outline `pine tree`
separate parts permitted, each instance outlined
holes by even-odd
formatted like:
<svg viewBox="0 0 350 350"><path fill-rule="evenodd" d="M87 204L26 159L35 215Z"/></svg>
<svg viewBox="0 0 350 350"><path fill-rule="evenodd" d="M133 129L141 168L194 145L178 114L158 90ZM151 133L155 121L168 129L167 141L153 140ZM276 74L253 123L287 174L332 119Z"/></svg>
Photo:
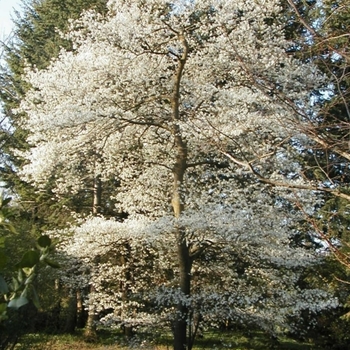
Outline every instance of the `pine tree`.
<svg viewBox="0 0 350 350"><path fill-rule="evenodd" d="M26 66L41 68L48 66L52 59L56 58L63 47L67 50L72 50L70 41L62 37L62 32L68 31L70 19L78 19L83 10L94 8L98 12L102 13L106 12L106 0L75 1L67 0L63 1L53 0L23 0L22 5L22 11L16 12L15 27L13 40L5 48L5 64L3 68L0 97L3 105L3 113L6 119L5 128L2 132L3 145L2 149L4 162L2 166L1 177L8 188L19 196L24 210L23 214L29 218L40 232L54 225L66 225L72 209L83 212L90 212L93 205L92 202L93 184L89 183L89 188L85 189L79 196L58 199L53 192L50 185L38 192L18 177L17 170L23 163L23 159L16 154L17 150L25 150L28 146L26 142L27 132L22 127L13 111L17 108L21 99L25 94L29 87L22 77Z"/></svg>

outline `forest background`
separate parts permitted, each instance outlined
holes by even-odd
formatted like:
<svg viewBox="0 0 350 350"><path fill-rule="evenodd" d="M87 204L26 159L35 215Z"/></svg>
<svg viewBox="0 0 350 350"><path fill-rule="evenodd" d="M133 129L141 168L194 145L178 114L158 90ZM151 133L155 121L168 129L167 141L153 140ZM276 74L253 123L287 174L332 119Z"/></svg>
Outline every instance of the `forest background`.
<svg viewBox="0 0 350 350"><path fill-rule="evenodd" d="M230 330L256 328L277 339L282 335L313 340L326 348L347 348L349 344L347 312L348 289L349 173L349 7L347 1L256 1L251 4L241 1L166 2L162 1L43 1L23 1L23 10L16 16L14 37L3 45L1 83L1 98L4 117L1 124L1 179L4 185L4 198L2 202L1 281L2 304L1 311L2 348L18 342L23 333L36 331L69 332L84 328L86 337L94 340L100 327L122 329L126 337L166 326L173 337L173 349L191 349L198 335L214 328Z"/></svg>

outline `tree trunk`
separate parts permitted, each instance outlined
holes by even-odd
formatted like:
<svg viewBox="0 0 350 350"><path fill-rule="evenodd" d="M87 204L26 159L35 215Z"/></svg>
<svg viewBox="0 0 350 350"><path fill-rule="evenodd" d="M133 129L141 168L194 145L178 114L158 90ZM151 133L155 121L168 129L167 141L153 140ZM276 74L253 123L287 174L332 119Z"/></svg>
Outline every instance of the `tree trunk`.
<svg viewBox="0 0 350 350"><path fill-rule="evenodd" d="M96 328L96 324L97 316L95 312L95 306L90 304L88 310L88 314L85 329L84 336L89 340L94 341L97 335ZM92 214L95 215L99 214L101 210L102 185L101 180L99 176L94 179L93 190L93 199ZM91 286L89 292L90 294L94 292L94 288L95 287ZM96 261L97 265L100 262Z"/></svg>
<svg viewBox="0 0 350 350"><path fill-rule="evenodd" d="M96 326L97 316L95 312L95 307L94 305L90 303L88 309L88 315L86 324L84 334L88 341L95 341L97 337ZM89 292L90 294L94 292L94 288L92 285Z"/></svg>
<svg viewBox="0 0 350 350"><path fill-rule="evenodd" d="M77 309L77 327L80 328L84 328L86 324L85 323L86 319L85 318L83 302L83 299L81 291L79 289L76 291Z"/></svg>
<svg viewBox="0 0 350 350"><path fill-rule="evenodd" d="M179 272L179 279L180 289L182 293L186 298L190 297L191 279L191 274L192 262L189 254L189 250L187 244L184 234L179 229L178 248ZM174 350L183 350L188 349L188 345L187 328L188 323L189 309L186 303L179 302L177 306L177 317L174 324Z"/></svg>
<svg viewBox="0 0 350 350"><path fill-rule="evenodd" d="M173 169L174 177L174 185L172 203L175 217L179 218L184 209L182 188L184 175L186 170L187 154L187 147L177 132L175 139L178 151L175 165ZM191 275L192 261L187 243L185 231L182 227L177 227L177 250L179 269L179 286L182 294L186 299L190 297L191 291ZM178 301L176 319L174 323L174 350L184 350L188 349L187 344L187 326L189 310L186 302Z"/></svg>
<svg viewBox="0 0 350 350"><path fill-rule="evenodd" d="M180 110L180 90L181 80L188 53L188 44L183 32L178 32L178 38L183 47L183 52L181 56L178 60L178 66L174 75L174 87L171 101L173 118L174 123L173 130L174 143L176 148L175 163L173 168L174 184L172 198L172 205L175 217L179 219L184 209L183 187L184 179L184 175L186 171L188 154L187 149L187 145L181 135L181 130L178 123L181 119ZM177 226L177 249L179 269L179 286L181 292L186 299L190 297L191 287L191 273L192 263L184 229ZM174 350L187 350L187 326L189 311L188 304L178 301L176 317L174 324Z"/></svg>
<svg viewBox="0 0 350 350"><path fill-rule="evenodd" d="M186 170L187 154L187 147L181 138L178 131L175 136L175 140L177 147L177 155L175 165L173 169L174 179L174 183L172 205L175 217L179 218L184 208L181 188L183 184L183 178ZM177 250L179 269L179 285L181 292L186 299L190 297L191 287L191 273L192 263L189 248L187 244L185 232L182 227L177 227ZM177 307L177 312L174 324L174 350L187 350L187 326L189 310L187 305L181 301L179 301Z"/></svg>
<svg viewBox="0 0 350 350"><path fill-rule="evenodd" d="M65 333L74 333L77 323L77 297L76 293L72 293L69 297L68 301L68 305L66 313L66 317L65 321L64 330Z"/></svg>
<svg viewBox="0 0 350 350"><path fill-rule="evenodd" d="M100 213L101 212L102 192L102 184L101 180L99 176L98 176L94 179L93 190L93 202L92 211L93 215L96 215Z"/></svg>

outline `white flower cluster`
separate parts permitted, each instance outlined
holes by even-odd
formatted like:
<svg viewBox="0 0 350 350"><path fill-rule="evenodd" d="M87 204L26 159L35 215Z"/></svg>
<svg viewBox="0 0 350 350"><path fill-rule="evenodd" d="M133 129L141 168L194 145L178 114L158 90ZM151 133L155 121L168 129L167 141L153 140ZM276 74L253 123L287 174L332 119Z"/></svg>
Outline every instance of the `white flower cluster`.
<svg viewBox="0 0 350 350"><path fill-rule="evenodd" d="M289 321L305 310L314 313L337 306L337 301L324 289L303 288L299 285L306 268L319 262L315 254L307 253L301 248L293 248L289 246L292 230L282 223L280 213L271 209L263 218L246 214L244 209L240 212L231 208L220 208L207 207L196 212L184 213L179 224L186 229L187 243L192 252L204 248L201 256L193 261L191 295L184 295L178 287L177 249L174 245L174 219L170 217L155 221L140 217L122 222L95 217L84 220L77 226L50 235L61 236L61 244L58 248L62 258L61 280L74 289L87 290L90 285L94 287L86 300L86 306L99 315L100 322L111 327L123 325L149 327L174 321L176 314L176 306L180 303L188 306L193 315L199 315L204 326L218 325L224 321L253 322L267 330L286 329L293 330Z"/></svg>
<svg viewBox="0 0 350 350"><path fill-rule="evenodd" d="M277 93L284 94L291 100L304 102L297 105L307 105L309 86L315 86L321 80L312 67L292 60L283 53L286 46L280 24L274 23L267 24L266 18L273 18L279 11L279 1L254 2L250 5L243 1L197 1L166 16L168 2L159 0L147 2L110 1L110 15L104 20L88 11L75 25L79 30L72 31L70 37L77 47L74 52L63 51L47 70L28 70L27 79L33 87L19 109L28 115L23 122L31 134L28 141L34 146L22 155L28 159L28 165L22 169L24 179L40 185L52 174L56 179L59 191L77 191L86 179L101 175L105 178L118 177L128 180L132 177L139 192L153 188L143 182L158 163L157 174L162 166L171 171L173 158L172 111L171 99L173 95L174 76L183 44L176 33L184 32L189 49L181 79L180 94L180 119L178 123L189 150L189 162L194 161L212 151L213 145L229 149L249 158L259 156L263 149L258 135L269 133L275 137L285 136L293 112L274 97ZM192 24L193 13L207 13ZM134 173L137 168L144 176L140 178ZM150 200L139 205L149 205ZM244 142L238 136L244 137Z"/></svg>

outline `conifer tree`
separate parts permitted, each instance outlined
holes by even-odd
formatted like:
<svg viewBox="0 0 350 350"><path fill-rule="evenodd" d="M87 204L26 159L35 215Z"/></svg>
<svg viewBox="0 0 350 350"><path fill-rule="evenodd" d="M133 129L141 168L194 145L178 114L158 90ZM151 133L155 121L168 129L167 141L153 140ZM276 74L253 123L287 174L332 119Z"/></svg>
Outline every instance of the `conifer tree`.
<svg viewBox="0 0 350 350"><path fill-rule="evenodd" d="M319 106L318 113L306 113L296 120L296 127L308 136L311 142L299 146L304 147L304 175L321 185L329 193L324 195L325 204L320 210L318 216L319 220L310 221L317 229L320 235L328 241L330 248L342 263L350 267L348 256L339 251L337 247L338 239L342 239L345 247L349 241L348 229L349 223L348 215L350 174L349 170L350 154L349 150L350 86L350 56L348 50L350 23L350 4L349 0L315 2L315 1L303 2L288 0L291 23L300 30L294 32L294 37L299 42L293 55L296 55L305 61L314 62L327 78L324 86L313 91L314 104Z"/></svg>
<svg viewBox="0 0 350 350"><path fill-rule="evenodd" d="M69 197L58 200L49 185L38 193L33 187L25 183L18 177L17 170L23 163L23 159L16 154L16 150L24 150L28 147L26 142L27 132L22 127L13 111L18 106L19 102L30 86L21 78L27 65L39 68L44 68L48 66L52 59L56 58L62 48L68 50L72 49L70 41L62 37L62 33L68 30L70 20L78 18L83 10L93 8L98 12L104 13L106 9L106 0L73 1L69 0L62 1L54 0L23 0L21 10L16 11L14 35L12 41L4 46L5 56L5 62L2 68L0 95L5 121L1 134L3 140L2 149L4 161L1 168L1 177L8 188L19 196L23 207L23 214L29 218L39 231L46 229L55 225L65 225L72 209L83 212L91 212L93 205L92 201L93 186L92 182L78 197Z"/></svg>

